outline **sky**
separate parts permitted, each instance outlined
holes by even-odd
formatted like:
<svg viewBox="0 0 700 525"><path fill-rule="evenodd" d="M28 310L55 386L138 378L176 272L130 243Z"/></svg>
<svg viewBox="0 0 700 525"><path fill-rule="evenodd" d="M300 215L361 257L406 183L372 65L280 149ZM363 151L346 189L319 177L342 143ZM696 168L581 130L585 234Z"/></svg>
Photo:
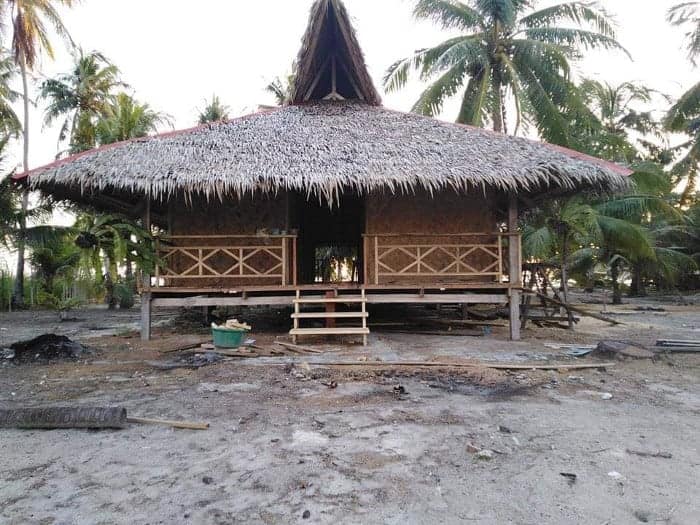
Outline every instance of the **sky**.
<svg viewBox="0 0 700 525"><path fill-rule="evenodd" d="M307 21L311 0L187 0L84 0L71 10L61 9L63 19L75 42L86 51L99 50L121 69L122 76L137 98L172 116L175 129L186 128L195 125L199 109L214 92L231 108L231 116L249 113L260 105L274 102L263 88L275 77L290 73ZM601 0L601 5L617 20L619 40L632 56L632 61L620 52L591 52L576 67L578 74L614 83L635 80L673 96L678 96L697 81L700 72L692 69L682 48L683 31L665 23L666 10L681 0ZM446 33L430 22L413 20L411 0L345 0L371 73L378 88L387 66L418 49L436 44L446 38ZM42 125L43 102L39 101L31 110L30 133L30 168L52 162L57 152L58 126L47 128ZM55 61L42 58L35 80L35 86L44 78L70 71L73 57L57 40ZM402 92L383 95L385 107L408 112L423 87L419 82L413 82ZM18 143L5 168L20 165L21 151ZM456 116L456 106L448 104L441 118L452 121ZM551 0L540 0L536 6L545 7L559 2Z"/></svg>

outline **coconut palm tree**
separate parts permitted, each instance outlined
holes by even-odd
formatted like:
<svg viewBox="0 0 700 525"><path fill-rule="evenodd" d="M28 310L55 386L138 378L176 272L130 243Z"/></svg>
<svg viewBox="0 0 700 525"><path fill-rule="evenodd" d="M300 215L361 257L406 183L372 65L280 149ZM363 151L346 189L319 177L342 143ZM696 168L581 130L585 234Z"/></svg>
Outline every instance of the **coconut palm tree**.
<svg viewBox="0 0 700 525"><path fill-rule="evenodd" d="M230 109L227 105L223 104L217 95L213 94L210 102L205 100L205 105L204 109L200 111L198 119L198 124L205 124L211 122L215 122L229 119L229 113Z"/></svg>
<svg viewBox="0 0 700 525"><path fill-rule="evenodd" d="M96 135L98 144L102 145L146 136L150 133L156 132L159 125L164 124L171 125L171 119L168 115L155 111L147 104L142 104L126 93L121 92L117 95L112 103L108 105L106 115L99 120L96 125Z"/></svg>
<svg viewBox="0 0 700 525"><path fill-rule="evenodd" d="M55 57L47 24L51 25L55 34L72 46L73 42L57 11L56 6L72 7L77 0L5 0L3 3L4 11L3 15L10 17L12 30L11 53L14 61L19 68L22 80L22 92L24 117L23 126L23 169L28 170L29 158L29 73L34 70L37 60L43 51L49 58ZM17 248L17 266L15 286L13 293L13 303L17 306L22 306L24 302L24 278L25 248L23 238L19 238ZM25 191L22 197L20 224L21 233L26 229L26 216L29 194Z"/></svg>
<svg viewBox="0 0 700 525"><path fill-rule="evenodd" d="M615 31L606 13L596 3L581 1L569 2L531 12L532 0L417 0L413 15L419 19L434 21L446 30L461 33L433 47L419 50L409 57L397 61L388 70L384 80L385 89L391 93L407 84L411 70L417 71L421 79L432 82L413 106L413 111L430 116L440 113L446 100L461 92L461 104L457 122L479 126L490 124L495 131L518 133L524 124L534 123L545 139L562 144L568 143L568 117L562 114L564 109L586 112L570 80L570 63L579 57L582 50L593 49L617 50L622 48L615 38ZM506 107L515 107L514 124L508 123Z"/></svg>
<svg viewBox="0 0 700 525"><path fill-rule="evenodd" d="M582 150L608 160L628 164L641 161L642 157L658 151L660 147L649 140L652 136L658 141L663 141L660 122L655 119L651 111L638 111L634 106L638 104L650 104L654 95L668 98L654 90L635 82L625 82L615 85L585 78L578 86L584 101L595 116L597 125L584 130L583 136L578 137L577 146Z"/></svg>
<svg viewBox="0 0 700 525"><path fill-rule="evenodd" d="M133 261L146 272L150 272L156 263L153 241L150 233L127 218L112 214L97 214L83 213L78 216L74 225L70 230L74 233L75 243L81 250L82 266L87 269L92 269L97 276L101 276L106 290L106 301L110 309L116 307L116 298L114 294L114 287L118 276L117 271L118 265L127 260Z"/></svg>
<svg viewBox="0 0 700 525"><path fill-rule="evenodd" d="M290 74L283 77L277 77L270 82L265 88L265 91L273 95L275 102L278 106L282 106L288 101L291 91L291 87L294 82L294 75Z"/></svg>
<svg viewBox="0 0 700 525"><path fill-rule="evenodd" d="M12 57L0 52L0 137L14 137L19 135L23 129L20 121L11 104L19 98L19 94L10 87L11 82L17 71L17 69Z"/></svg>
<svg viewBox="0 0 700 525"><path fill-rule="evenodd" d="M682 152L681 160L674 166L673 173L677 182L684 182L685 186L681 199L681 204L688 204L695 193L700 162L700 83L697 83L686 92L680 98L671 108L665 120L665 124L668 130L687 134L690 138L675 149ZM694 66L700 54L700 2L685 2L675 6L668 11L667 19L673 26L687 27L686 38L686 45L689 59Z"/></svg>
<svg viewBox="0 0 700 525"><path fill-rule="evenodd" d="M40 96L49 102L44 114L44 124L48 126L58 119L64 119L59 136L59 144L69 138L69 152L72 154L94 148L96 144L96 121L107 114L110 102L112 102L114 89L125 84L119 80L119 69L108 60L102 53L95 51L86 54L80 48L74 58L74 65L72 71L44 81L41 86Z"/></svg>
<svg viewBox="0 0 700 525"><path fill-rule="evenodd" d="M680 211L666 198L670 191L669 177L657 167L648 163L639 165L633 175L634 187L628 192L597 201L578 196L567 199L549 201L539 209L532 212L523 230L523 251L527 257L556 262L561 271L561 286L564 297L568 296L569 271L576 266L579 274L599 263L609 268L613 287L613 302L618 305L621 301L620 274L624 267L640 273L645 266L653 265L670 277L678 262L685 257L681 251L665 245L661 229L652 228L652 221L663 221L667 227L676 227L682 223L683 218Z"/></svg>

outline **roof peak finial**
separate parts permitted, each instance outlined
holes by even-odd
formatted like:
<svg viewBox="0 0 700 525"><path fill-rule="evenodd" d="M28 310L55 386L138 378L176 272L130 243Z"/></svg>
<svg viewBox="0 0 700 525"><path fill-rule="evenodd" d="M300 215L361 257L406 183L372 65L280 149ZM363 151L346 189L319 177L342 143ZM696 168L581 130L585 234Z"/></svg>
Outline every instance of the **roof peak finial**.
<svg viewBox="0 0 700 525"><path fill-rule="evenodd" d="M299 103L321 100L360 100L372 105L381 105L381 99L368 72L364 57L345 7L341 0L316 0L312 6L308 26L302 41L302 46L295 64L294 83L290 99L290 103Z"/></svg>

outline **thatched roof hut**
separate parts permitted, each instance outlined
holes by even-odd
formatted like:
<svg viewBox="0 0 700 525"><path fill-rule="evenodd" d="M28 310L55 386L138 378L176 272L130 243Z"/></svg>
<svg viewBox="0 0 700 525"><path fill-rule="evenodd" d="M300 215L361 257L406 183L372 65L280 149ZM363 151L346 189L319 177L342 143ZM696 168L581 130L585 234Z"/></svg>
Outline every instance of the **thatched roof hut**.
<svg viewBox="0 0 700 525"><path fill-rule="evenodd" d="M383 189L398 192L453 190L461 192L489 189L533 195L585 190L613 191L625 186L628 169L566 149L547 144L382 108L346 11L340 0L316 0L295 68L296 78L289 105L236 119L109 145L82 153L16 176L27 181L31 188L45 190L59 197L116 209L149 197L156 205L176 196L221 198L293 190L331 202L344 189L364 194Z"/></svg>

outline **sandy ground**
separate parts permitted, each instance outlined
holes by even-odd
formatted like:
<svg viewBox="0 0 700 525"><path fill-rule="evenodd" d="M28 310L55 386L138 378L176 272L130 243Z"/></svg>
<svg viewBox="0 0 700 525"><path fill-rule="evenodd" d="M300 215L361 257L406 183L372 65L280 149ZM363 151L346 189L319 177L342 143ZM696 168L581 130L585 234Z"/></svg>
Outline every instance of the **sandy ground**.
<svg viewBox="0 0 700 525"><path fill-rule="evenodd" d="M58 405L126 406L130 415L208 421L212 426L206 431L173 430L167 427L131 425L128 429L95 431L67 430L40 431L0 430L0 524L192 523L406 523L553 524L700 523L700 355L676 354L652 360L623 360L608 368L579 371L499 371L478 367L461 373L446 369L369 371L359 366L346 369L304 365L310 361L415 360L564 363L597 362L595 357L576 359L543 345L547 342L587 343L624 338L650 346L658 337L699 338L700 307L639 300L616 310L624 325L612 328L598 321L583 319L576 332L529 327L522 342L510 343L503 327L484 337L452 337L373 332L369 347L323 344L321 355L231 360L198 369L157 370L146 361L169 361L174 355L158 353L201 337L177 326L164 326L173 312L159 313L158 339L143 345L131 332L139 312L77 311L77 321L59 324L52 313L0 314L0 346L49 331L67 334L96 349L78 362L0 366L0 408ZM259 345L268 346L280 332L255 333ZM666 312L633 312L631 308L643 304L665 307ZM479 459L474 449L492 450L492 459ZM671 454L671 458L640 455L635 452ZM574 483L560 473L577 474Z"/></svg>

